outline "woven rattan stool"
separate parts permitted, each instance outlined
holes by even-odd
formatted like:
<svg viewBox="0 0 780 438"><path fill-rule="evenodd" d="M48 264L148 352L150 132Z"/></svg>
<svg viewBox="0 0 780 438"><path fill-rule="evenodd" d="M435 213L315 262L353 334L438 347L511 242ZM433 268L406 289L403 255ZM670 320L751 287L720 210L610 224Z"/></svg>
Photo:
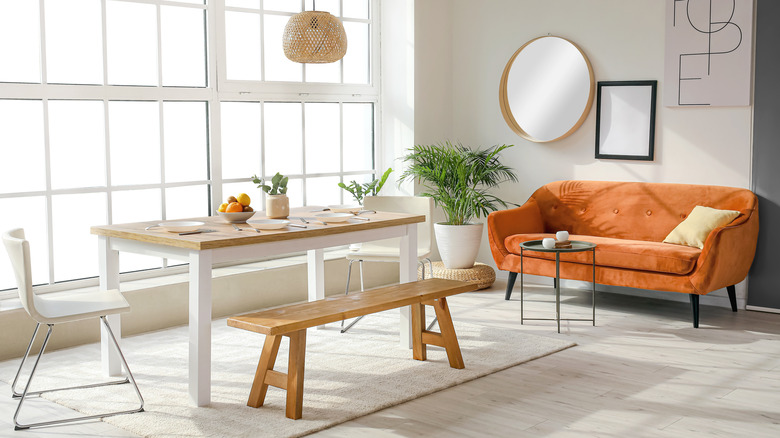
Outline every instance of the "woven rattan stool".
<svg viewBox="0 0 780 438"><path fill-rule="evenodd" d="M496 276L494 269L487 265L480 263L476 263L472 268L464 269L449 269L445 268L443 262L439 261L432 264L432 278L439 278L457 280L468 282L476 285L478 289L484 289L489 287L494 283ZM421 279L422 270L418 267L418 279ZM430 278L428 273L426 277Z"/></svg>

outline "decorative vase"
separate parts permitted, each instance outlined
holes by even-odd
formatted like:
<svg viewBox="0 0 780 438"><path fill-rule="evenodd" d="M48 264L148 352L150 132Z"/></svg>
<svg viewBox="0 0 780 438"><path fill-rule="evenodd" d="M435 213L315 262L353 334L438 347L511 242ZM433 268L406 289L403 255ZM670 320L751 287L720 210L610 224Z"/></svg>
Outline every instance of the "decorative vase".
<svg viewBox="0 0 780 438"><path fill-rule="evenodd" d="M283 194L281 195L267 195L266 200L266 217L273 219L286 219L289 214L289 198Z"/></svg>
<svg viewBox="0 0 780 438"><path fill-rule="evenodd" d="M435 223L434 226L437 245L444 264L445 268L450 269L467 269L473 267L477 256L482 238L483 224L481 223L461 225L449 225L442 223Z"/></svg>

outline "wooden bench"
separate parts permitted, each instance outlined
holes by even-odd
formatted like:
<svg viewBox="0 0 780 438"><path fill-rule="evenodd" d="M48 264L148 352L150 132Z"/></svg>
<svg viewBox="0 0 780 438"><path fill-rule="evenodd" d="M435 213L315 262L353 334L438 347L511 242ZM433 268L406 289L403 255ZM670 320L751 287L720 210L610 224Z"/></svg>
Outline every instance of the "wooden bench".
<svg viewBox="0 0 780 438"><path fill-rule="evenodd" d="M269 385L286 390L286 417L299 420L302 414L306 329L311 327L405 306L411 306L413 346L413 359L426 361L426 345L436 345L446 349L450 366L457 369L465 368L446 300L447 296L474 290L475 285L459 281L442 279L428 279L420 281L367 290L359 293L326 298L322 300L290 305L229 318L226 323L230 326L264 334L266 338L251 389L247 405L256 408L262 406ZM287 374L273 370L282 336L290 338L290 349ZM441 333L425 330L425 305L432 305L435 311Z"/></svg>

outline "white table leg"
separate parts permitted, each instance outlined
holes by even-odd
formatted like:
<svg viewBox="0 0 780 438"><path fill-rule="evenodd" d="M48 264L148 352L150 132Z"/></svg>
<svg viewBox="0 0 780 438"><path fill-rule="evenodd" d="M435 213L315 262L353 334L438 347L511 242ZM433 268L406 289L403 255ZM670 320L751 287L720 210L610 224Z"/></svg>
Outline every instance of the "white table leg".
<svg viewBox="0 0 780 438"><path fill-rule="evenodd" d="M212 254L210 250L191 251L189 259L189 392L192 401L199 407L210 405L211 363L211 327L212 305Z"/></svg>
<svg viewBox="0 0 780 438"><path fill-rule="evenodd" d="M316 301L325 298L324 262L324 249L307 250L307 265L308 297L308 301ZM321 329L325 327L324 325L316 327L317 329Z"/></svg>
<svg viewBox="0 0 780 438"><path fill-rule="evenodd" d="M406 226L406 235L401 238L400 249L400 283L412 282L417 280L417 224L411 224ZM402 348L412 349L411 315L411 311L409 306L400 308L400 344Z"/></svg>
<svg viewBox="0 0 780 438"><path fill-rule="evenodd" d="M99 286L102 291L119 288L119 256L118 251L110 250L110 242L108 236L98 236L99 252ZM109 376L118 376L122 374L122 365L118 354L109 340L109 336L104 326L101 323L101 351L102 367L103 373ZM108 315L107 320L113 332L117 338L117 342L121 342L121 322L120 315Z"/></svg>

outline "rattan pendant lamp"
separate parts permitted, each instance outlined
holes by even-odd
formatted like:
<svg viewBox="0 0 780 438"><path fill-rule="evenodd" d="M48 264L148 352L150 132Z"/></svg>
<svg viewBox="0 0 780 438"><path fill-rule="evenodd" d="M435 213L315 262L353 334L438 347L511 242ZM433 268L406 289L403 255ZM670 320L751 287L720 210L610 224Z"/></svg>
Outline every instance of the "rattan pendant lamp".
<svg viewBox="0 0 780 438"><path fill-rule="evenodd" d="M343 58L347 50L347 36L341 21L329 13L315 10L311 11L305 11L292 16L285 27L283 38L283 47L285 56L292 61L300 63L330 63L335 62Z"/></svg>

